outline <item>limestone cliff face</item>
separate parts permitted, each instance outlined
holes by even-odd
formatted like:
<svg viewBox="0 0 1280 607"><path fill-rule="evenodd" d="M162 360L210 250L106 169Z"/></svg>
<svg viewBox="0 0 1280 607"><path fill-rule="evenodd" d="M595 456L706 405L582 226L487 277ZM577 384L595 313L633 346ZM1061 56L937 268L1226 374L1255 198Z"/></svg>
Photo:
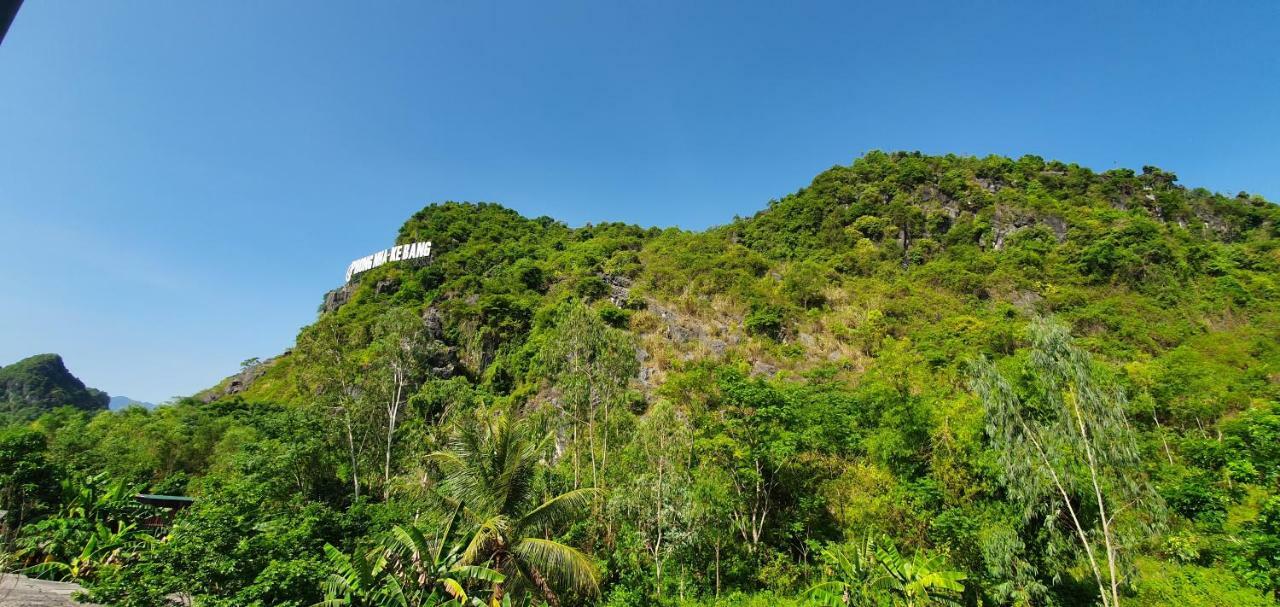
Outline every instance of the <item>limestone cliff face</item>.
<svg viewBox="0 0 1280 607"><path fill-rule="evenodd" d="M335 311L347 303L356 291L360 283L359 276L341 286L327 292L319 309L319 313L323 314ZM375 294L382 294L395 293L400 287L400 280L396 278L383 278L374 282L373 289ZM419 267L427 264L421 260L402 264L407 267Z"/></svg>
<svg viewBox="0 0 1280 607"><path fill-rule="evenodd" d="M319 309L320 314L329 313L335 311L348 301L355 290L355 284L350 282L327 292Z"/></svg>

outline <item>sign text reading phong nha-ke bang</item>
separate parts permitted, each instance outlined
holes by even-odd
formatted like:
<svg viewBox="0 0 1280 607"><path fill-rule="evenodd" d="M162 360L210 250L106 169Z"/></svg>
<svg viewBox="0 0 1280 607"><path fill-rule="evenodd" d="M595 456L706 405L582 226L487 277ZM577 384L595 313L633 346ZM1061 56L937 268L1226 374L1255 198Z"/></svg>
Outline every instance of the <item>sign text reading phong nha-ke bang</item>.
<svg viewBox="0 0 1280 607"><path fill-rule="evenodd" d="M345 279L349 282L353 276L389 262L410 260L429 257L431 253L432 243L428 241L395 246L355 260L348 266Z"/></svg>

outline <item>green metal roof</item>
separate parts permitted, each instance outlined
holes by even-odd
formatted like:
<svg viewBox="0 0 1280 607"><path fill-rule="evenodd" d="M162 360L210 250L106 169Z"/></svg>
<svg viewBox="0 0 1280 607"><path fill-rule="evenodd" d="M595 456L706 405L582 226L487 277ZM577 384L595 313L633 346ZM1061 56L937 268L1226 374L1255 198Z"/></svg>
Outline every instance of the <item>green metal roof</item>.
<svg viewBox="0 0 1280 607"><path fill-rule="evenodd" d="M194 498L183 496L164 495L154 494L138 494L133 497L138 501L145 504L173 508L183 508L189 506L195 502Z"/></svg>

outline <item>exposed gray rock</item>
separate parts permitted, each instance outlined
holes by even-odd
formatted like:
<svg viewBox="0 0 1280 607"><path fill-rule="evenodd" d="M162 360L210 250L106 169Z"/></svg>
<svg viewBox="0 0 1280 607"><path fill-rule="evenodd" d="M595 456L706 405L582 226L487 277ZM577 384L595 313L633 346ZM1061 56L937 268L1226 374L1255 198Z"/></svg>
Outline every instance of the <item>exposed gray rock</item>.
<svg viewBox="0 0 1280 607"><path fill-rule="evenodd" d="M443 321L438 309L434 306L430 306L423 311L422 316L425 329L428 335L431 339L438 340L442 338L443 334Z"/></svg>
<svg viewBox="0 0 1280 607"><path fill-rule="evenodd" d="M354 291L355 283L347 283L340 287L332 290L326 293L322 304L320 308L320 313L327 313L335 311L347 302Z"/></svg>
<svg viewBox="0 0 1280 607"><path fill-rule="evenodd" d="M718 339L712 339L707 342L708 347L716 357L723 357L728 345L725 341Z"/></svg>
<svg viewBox="0 0 1280 607"><path fill-rule="evenodd" d="M984 244L991 246L994 250L1002 250L1008 238L1017 233L1037 225L1044 225L1050 228L1059 242L1065 240L1068 228L1066 221L1059 217L1050 215L1039 215L1023 210L1015 210L1007 208L999 208L994 215L989 238Z"/></svg>
<svg viewBox="0 0 1280 607"><path fill-rule="evenodd" d="M1009 221L1002 221L998 218L993 222L991 230L991 245L994 250L999 251L1003 249L1006 239L1016 233L1026 229L1035 224L1034 219L1025 217L1013 219Z"/></svg>
<svg viewBox="0 0 1280 607"><path fill-rule="evenodd" d="M632 280L624 276L620 276L605 274L600 274L599 277L610 288L609 300L616 306L622 308L628 307L631 291Z"/></svg>
<svg viewBox="0 0 1280 607"><path fill-rule="evenodd" d="M751 373L754 376L758 376L773 377L778 371L777 367L758 360L753 362Z"/></svg>
<svg viewBox="0 0 1280 607"><path fill-rule="evenodd" d="M1036 306L1044 299L1039 293L1029 290L1019 290L1010 295L1009 300L1012 304L1021 310L1028 313L1034 313Z"/></svg>
<svg viewBox="0 0 1280 607"><path fill-rule="evenodd" d="M1068 228L1067 222L1063 218L1051 215L1042 218L1043 223L1052 229L1057 240L1061 242L1066 239Z"/></svg>
<svg viewBox="0 0 1280 607"><path fill-rule="evenodd" d="M668 337L674 342L680 344L686 343L698 337L697 330L682 325L673 323L668 326Z"/></svg>

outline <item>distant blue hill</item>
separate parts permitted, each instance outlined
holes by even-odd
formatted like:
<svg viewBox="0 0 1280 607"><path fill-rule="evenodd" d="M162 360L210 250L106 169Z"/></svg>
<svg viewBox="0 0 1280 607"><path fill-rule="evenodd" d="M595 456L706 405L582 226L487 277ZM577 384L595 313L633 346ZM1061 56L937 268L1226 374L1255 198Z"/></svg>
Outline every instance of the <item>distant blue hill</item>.
<svg viewBox="0 0 1280 607"><path fill-rule="evenodd" d="M134 400L126 396L111 396L109 403L109 409L113 411L121 410L132 405L137 405L149 409L153 408L157 405L147 402Z"/></svg>

